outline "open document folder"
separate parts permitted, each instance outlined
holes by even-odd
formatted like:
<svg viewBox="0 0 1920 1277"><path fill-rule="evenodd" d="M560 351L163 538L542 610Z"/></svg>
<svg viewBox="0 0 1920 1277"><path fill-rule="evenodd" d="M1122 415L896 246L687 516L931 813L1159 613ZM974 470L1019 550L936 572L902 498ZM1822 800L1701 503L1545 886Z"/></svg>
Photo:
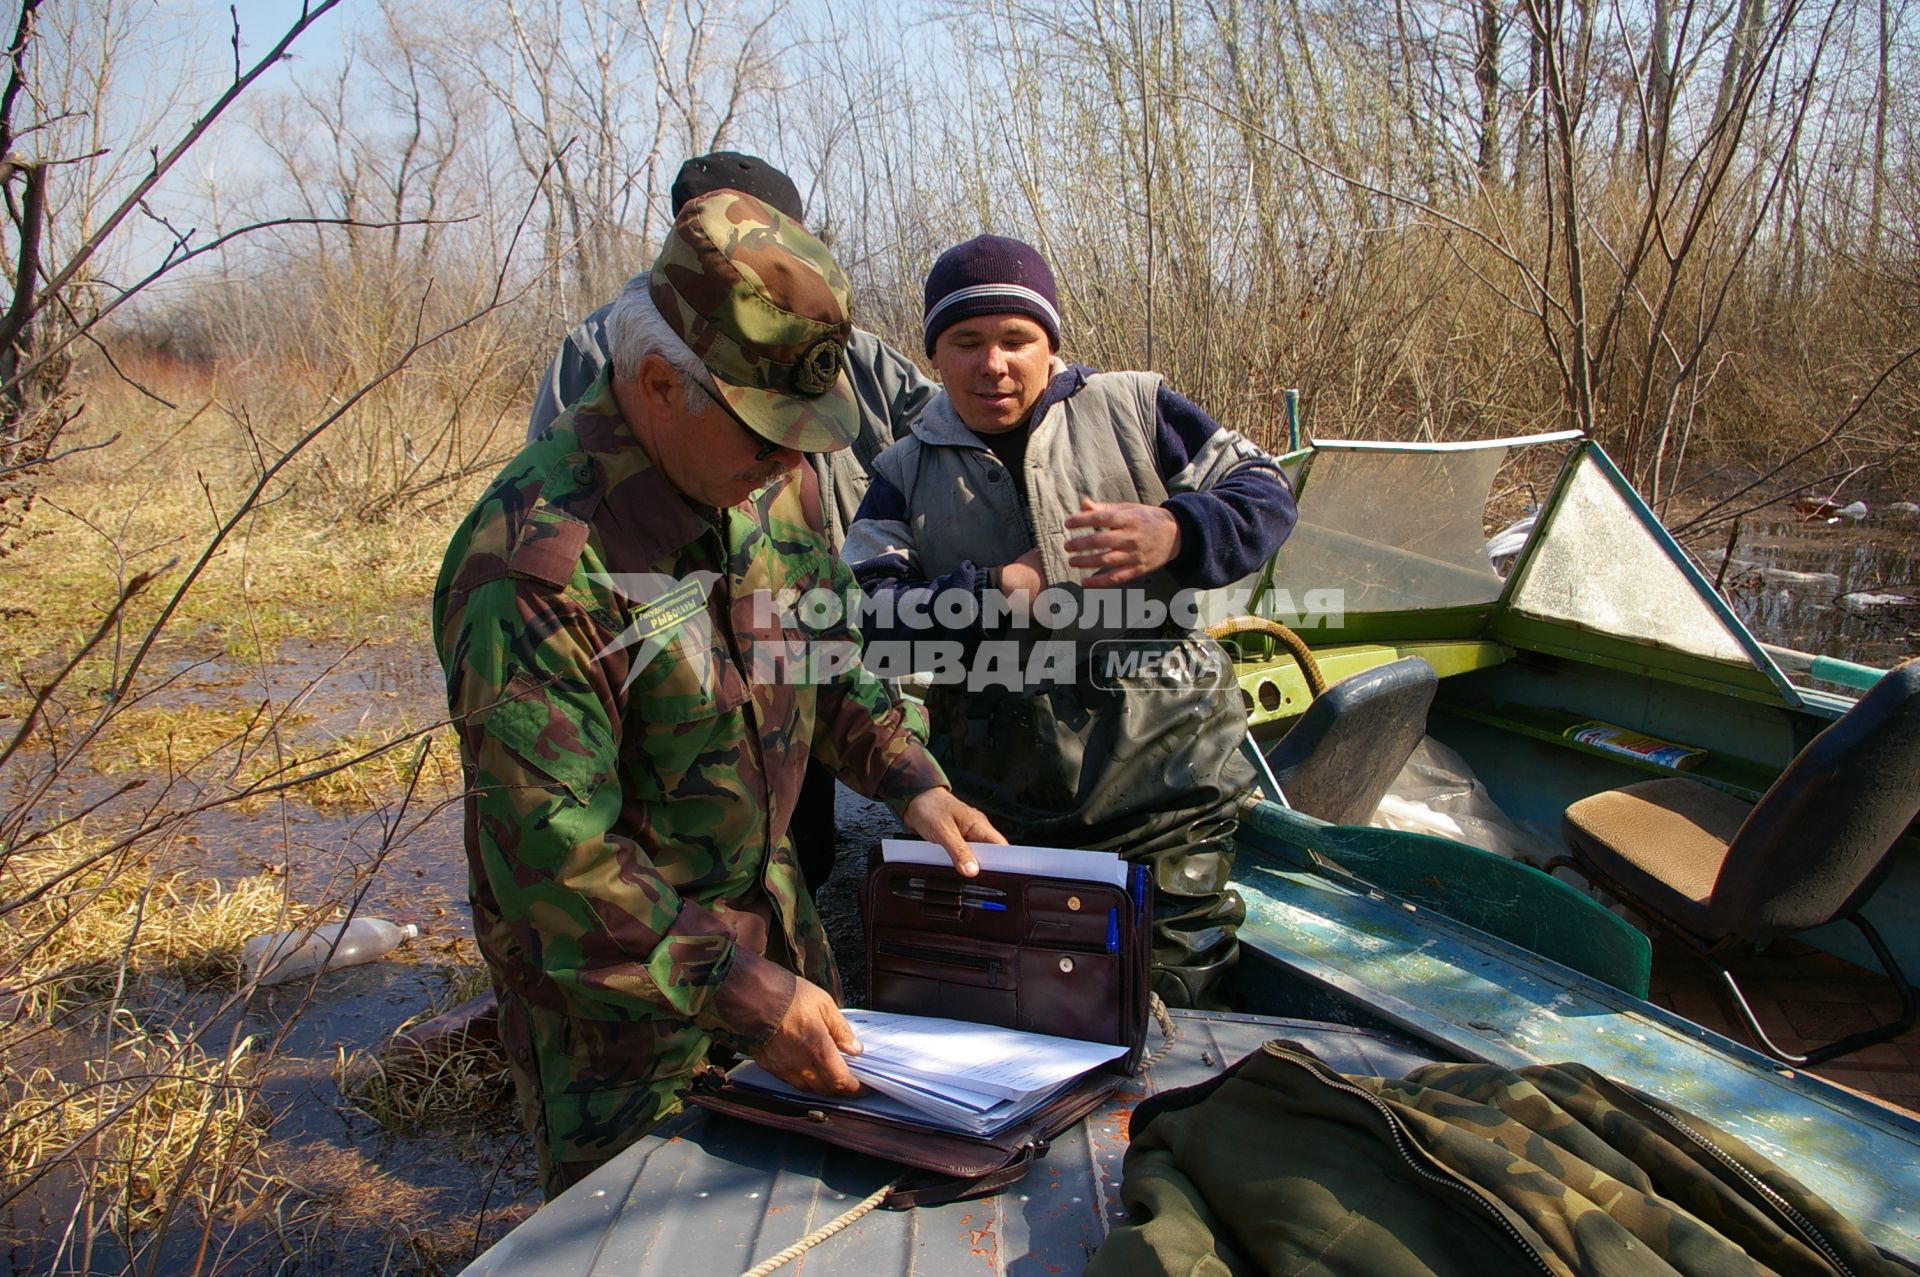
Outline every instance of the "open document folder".
<svg viewBox="0 0 1920 1277"><path fill-rule="evenodd" d="M865 1051L847 1059L848 1067L869 1090L849 1099L820 1097L790 1086L750 1062L732 1073L734 1083L814 1103L827 1103L876 1115L974 1135L991 1136L1032 1113L1090 1071L1125 1054L1128 1047L1053 1036L954 1020L851 1008L844 1013Z"/></svg>

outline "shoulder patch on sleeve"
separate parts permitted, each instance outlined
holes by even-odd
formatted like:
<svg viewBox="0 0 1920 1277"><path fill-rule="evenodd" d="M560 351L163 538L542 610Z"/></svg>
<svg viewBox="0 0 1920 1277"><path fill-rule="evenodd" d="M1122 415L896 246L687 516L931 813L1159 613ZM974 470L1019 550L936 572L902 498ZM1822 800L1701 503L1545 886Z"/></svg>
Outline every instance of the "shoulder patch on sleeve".
<svg viewBox="0 0 1920 1277"><path fill-rule="evenodd" d="M507 561L508 574L521 578L535 580L556 588L565 586L570 580L583 552L588 536L587 524L574 516L544 503L534 508L522 526Z"/></svg>

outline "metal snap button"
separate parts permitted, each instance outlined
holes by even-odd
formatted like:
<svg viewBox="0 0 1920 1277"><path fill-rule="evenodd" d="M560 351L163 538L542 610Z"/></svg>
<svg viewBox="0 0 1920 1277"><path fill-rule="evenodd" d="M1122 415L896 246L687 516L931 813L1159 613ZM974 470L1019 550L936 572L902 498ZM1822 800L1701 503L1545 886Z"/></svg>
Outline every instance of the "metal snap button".
<svg viewBox="0 0 1920 1277"><path fill-rule="evenodd" d="M1059 969L1064 973L1069 973L1073 971L1075 965L1073 959L1067 956L1062 956L1058 962Z"/></svg>
<svg viewBox="0 0 1920 1277"><path fill-rule="evenodd" d="M1070 896L1067 901L1067 906L1070 911L1077 911L1081 909L1082 903L1079 897L1075 896Z"/></svg>
<svg viewBox="0 0 1920 1277"><path fill-rule="evenodd" d="M575 482L581 485L586 485L592 483L594 479L594 470L591 462L581 462L574 467L573 475Z"/></svg>

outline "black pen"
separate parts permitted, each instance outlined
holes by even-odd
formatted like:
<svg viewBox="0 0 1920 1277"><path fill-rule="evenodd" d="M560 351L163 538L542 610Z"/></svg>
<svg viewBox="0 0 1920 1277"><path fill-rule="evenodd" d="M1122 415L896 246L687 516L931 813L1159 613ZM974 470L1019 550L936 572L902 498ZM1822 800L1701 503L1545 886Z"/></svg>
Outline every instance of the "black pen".
<svg viewBox="0 0 1920 1277"><path fill-rule="evenodd" d="M895 887L890 890L897 897L945 907L972 908L993 911L1006 911L1007 905L1001 902L974 898L957 892L930 891L921 889Z"/></svg>

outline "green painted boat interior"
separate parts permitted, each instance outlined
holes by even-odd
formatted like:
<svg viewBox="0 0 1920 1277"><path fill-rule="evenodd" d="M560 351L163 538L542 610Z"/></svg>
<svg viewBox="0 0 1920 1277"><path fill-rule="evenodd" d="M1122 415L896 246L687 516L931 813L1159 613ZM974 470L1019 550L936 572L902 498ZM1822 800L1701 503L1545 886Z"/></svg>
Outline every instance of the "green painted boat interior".
<svg viewBox="0 0 1920 1277"><path fill-rule="evenodd" d="M1427 733L1462 756L1505 814L1545 845L1563 847L1562 814L1574 801L1652 777L1684 775L1754 803L1812 738L1843 713L1874 671L1795 659L1795 674L1839 673L1842 692L1797 686L1727 606L1595 443L1554 435L1525 445L1318 444L1298 465L1300 524L1261 580L1252 610L1295 626L1311 647L1328 684L1407 656L1420 656L1440 675ZM1544 876L1524 863L1441 851L1432 844L1321 828L1315 849L1359 877L1526 948L1542 928L1528 910L1544 910L1557 927L1592 931L1591 944L1559 942L1553 958L1632 992L1646 981L1610 936L1614 925L1527 880ZM1310 702L1306 674L1274 640L1249 633L1229 640L1253 736L1266 747L1284 735ZM1866 911L1909 971L1920 970L1920 928L1899 924L1920 912L1920 841L1909 830ZM1494 487L1529 473L1544 496L1531 533L1503 574L1487 560L1484 522ZM1570 730L1595 721L1705 751L1685 772L1569 739ZM1839 923L1799 937L1872 971L1878 965L1854 928ZM1329 589L1342 592L1346 608L1326 607ZM1310 842L1296 826L1292 846Z"/></svg>
<svg viewBox="0 0 1920 1277"><path fill-rule="evenodd" d="M1645 935L1579 890L1547 874L1520 867L1498 855L1443 838L1395 830L1334 825L1271 803L1260 803L1243 817L1242 831L1278 863L1336 878L1351 874L1358 889L1376 888L1406 903L1435 911L1638 997L1647 997L1651 968L1651 946Z"/></svg>

